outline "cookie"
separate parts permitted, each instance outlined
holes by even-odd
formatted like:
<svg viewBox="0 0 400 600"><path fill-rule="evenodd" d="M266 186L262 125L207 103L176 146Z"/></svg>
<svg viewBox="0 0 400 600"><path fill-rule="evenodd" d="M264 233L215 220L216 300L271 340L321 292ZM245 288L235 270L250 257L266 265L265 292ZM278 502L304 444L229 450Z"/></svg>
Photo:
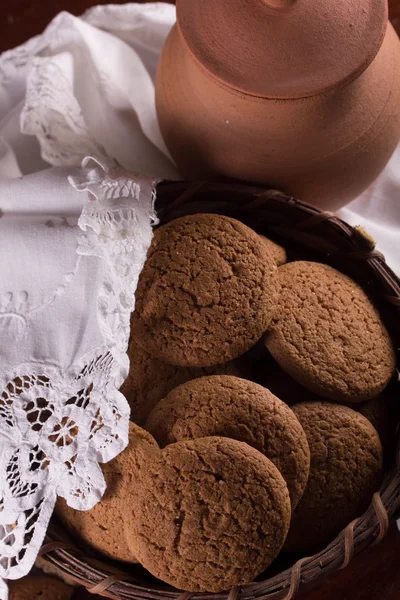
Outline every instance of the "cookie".
<svg viewBox="0 0 400 600"><path fill-rule="evenodd" d="M247 444L225 438L212 437L181 442L168 446L150 461L137 493L134 522L128 510L125 514L126 528L141 564L154 575L180 590L217 592L250 582L268 566L278 554L287 534L291 514L288 490L283 478L271 461Z"/></svg>
<svg viewBox="0 0 400 600"><path fill-rule="evenodd" d="M268 389L281 400L291 407L301 402L323 402L328 400L317 395L298 383L280 368L267 352L259 360L255 380ZM395 433L395 425L398 419L392 419L388 395L385 390L385 393L365 402L349 404L347 406L360 413L367 418L376 430L380 438L384 451L385 456L389 456L393 446Z"/></svg>
<svg viewBox="0 0 400 600"><path fill-rule="evenodd" d="M268 327L275 312L277 299L276 266L263 243L255 232L237 220L218 215L206 214L197 214L184 217L171 222L156 231L136 290L136 307L131 319L131 337L151 354L166 362L180 366L203 367L226 363L246 353L257 341Z"/></svg>
<svg viewBox="0 0 400 600"><path fill-rule="evenodd" d="M130 371L128 377L120 390L126 398L131 408L131 420L142 426L155 405L173 389L182 383L209 374L229 374L246 377L249 369L245 356L225 364L212 367L197 368L193 367L179 367L168 364L152 356L134 342L129 345L128 353L130 360Z"/></svg>
<svg viewBox="0 0 400 600"><path fill-rule="evenodd" d="M265 245L269 254L270 254L274 261L277 266L281 266L287 262L287 254L285 248L274 242L265 236L259 235L260 238Z"/></svg>
<svg viewBox="0 0 400 600"><path fill-rule="evenodd" d="M128 545L122 532L124 527L122 514L130 500L131 489L138 484L140 474L144 464L153 453L158 450L158 446L150 434L134 424L130 422L130 434L128 447L112 461L101 466L102 467L107 486L105 493L101 501L88 511L78 511L69 507L64 499L60 498L56 505L56 514L78 538L106 556L110 558L126 562L137 562Z"/></svg>
<svg viewBox="0 0 400 600"><path fill-rule="evenodd" d="M208 376L188 382L176 388L154 408L147 421L145 427L154 437L161 447L181 440L214 436L222 436L244 442L256 449L272 461L285 479L290 494L292 509L298 504L307 483L310 461L310 454L305 434L298 420L290 408L263 387L250 381L231 376Z"/></svg>
<svg viewBox="0 0 400 600"><path fill-rule="evenodd" d="M51 563L45 558L38 556L35 562L35 568L43 572L44 575L53 576L67 584L73 587L78 587L77 583L72 577L68 575L62 570L52 563Z"/></svg>
<svg viewBox="0 0 400 600"><path fill-rule="evenodd" d="M379 435L385 454L389 454L394 442L396 425L397 421L391 419L391 412L385 395L381 395L364 403L353 405L354 409L365 417L373 426Z"/></svg>
<svg viewBox="0 0 400 600"><path fill-rule="evenodd" d="M256 381L268 389L276 396L290 407L301 402L319 401L323 400L322 398L301 385L283 370L267 351L264 356L259 360L256 375Z"/></svg>
<svg viewBox="0 0 400 600"><path fill-rule="evenodd" d="M71 600L74 592L74 588L55 578L43 575L28 576L18 580L8 580L9 594L9 600L41 600Z"/></svg>
<svg viewBox="0 0 400 600"><path fill-rule="evenodd" d="M323 402L327 400L317 395L298 383L280 368L276 361L269 363L262 375L259 371L259 382L281 400L291 407L301 402ZM390 411L385 396L381 395L365 402L359 403L348 404L349 407L366 417L375 428L380 438L384 448L389 446L394 434L394 429L390 419Z"/></svg>
<svg viewBox="0 0 400 600"><path fill-rule="evenodd" d="M303 403L292 408L306 432L311 454L311 464L308 482L302 498L294 512L288 537L285 544L285 551L307 552L332 541L336 535L354 519L361 516L371 502L373 494L378 490L382 475L382 447L377 432L368 420L360 414L345 406L325 402L321 403Z"/></svg>
<svg viewBox="0 0 400 600"><path fill-rule="evenodd" d="M282 370L275 360L262 358L263 366L259 367L257 374L257 381L290 407L301 402L323 402L327 400L317 395L298 383ZM348 404L349 407L365 416L375 428L381 440L384 449L390 447L394 434L394 428L390 418L390 412L387 399L384 394L362 403L358 403Z"/></svg>
<svg viewBox="0 0 400 600"><path fill-rule="evenodd" d="M395 368L395 353L393 345L378 312L362 289L350 278L327 265L303 261L297 261L278 268L278 279L280 286L280 293L277 313L265 338L266 346L281 367L299 383L320 396L345 403L366 401L380 394L390 381Z"/></svg>

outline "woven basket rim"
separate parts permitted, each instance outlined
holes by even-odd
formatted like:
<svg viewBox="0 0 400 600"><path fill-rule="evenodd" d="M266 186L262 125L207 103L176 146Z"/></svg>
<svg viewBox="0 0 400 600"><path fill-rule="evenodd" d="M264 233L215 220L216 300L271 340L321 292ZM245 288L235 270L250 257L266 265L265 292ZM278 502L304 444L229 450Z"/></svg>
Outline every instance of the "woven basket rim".
<svg viewBox="0 0 400 600"><path fill-rule="evenodd" d="M392 312L396 331L391 333L400 347L400 280L387 264L383 255L376 250L373 240L360 228L353 227L335 215L274 190L237 182L178 182L162 181L157 188L156 208L161 224L187 214L212 212L234 217L247 222L254 220L260 232L282 237L289 235L296 243L325 254L331 260L335 258L356 267L371 279L374 291L378 293L388 310ZM91 558L73 544L58 527L56 519L52 519L41 553L44 558L89 591L111 598L153 600L172 599L187 600L192 597L201 600L235 600L239 595L242 600L258 598L292 600L302 587L348 565L354 556L382 539L400 507L400 446L399 442L394 463L387 473L380 490L375 494L367 511L358 519L349 524L327 547L313 556L301 558L297 563L274 576L219 594L196 593L192 594L171 589L152 589L147 582L140 583L138 576L122 568L115 568L114 563Z"/></svg>

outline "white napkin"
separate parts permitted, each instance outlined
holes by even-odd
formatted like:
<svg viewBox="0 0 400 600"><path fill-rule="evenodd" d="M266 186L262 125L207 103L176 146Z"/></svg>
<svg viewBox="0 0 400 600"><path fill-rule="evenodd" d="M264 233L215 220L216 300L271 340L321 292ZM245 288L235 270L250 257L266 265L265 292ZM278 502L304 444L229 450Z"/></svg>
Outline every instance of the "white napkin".
<svg viewBox="0 0 400 600"><path fill-rule="evenodd" d="M36 37L17 49L3 54L0 59L0 135L13 151L23 174L30 173L49 165L62 166L70 165L79 166L85 155L98 155L103 152L116 159L125 168L135 172L156 174L166 178L178 175L162 139L156 118L153 81L158 54L175 18L175 8L162 2L143 5L108 6L91 9L80 19L65 12L59 14L41 36ZM9 175L0 164L0 175Z"/></svg>
<svg viewBox="0 0 400 600"><path fill-rule="evenodd" d="M68 14L61 13L42 35L0 57L0 358L0 528L0 577L15 579L28 573L40 548L57 496L62 496L74 509L87 510L100 500L106 487L99 464L110 460L125 448L128 438L129 407L119 389L128 372L129 324L137 281L151 238L151 225L155 222L153 189L159 176L172 177L177 175L163 142L155 116L153 79L157 56L147 45L148 29L153 23L159 48L174 18L173 8L155 5L140 7L118 7L119 18L111 21L125 30L125 41ZM130 39L142 48L146 63L129 44ZM0 580L0 599L6 598L6 589ZM86 160L83 169L80 164L87 154L97 160ZM123 166L142 175L129 175ZM102 15L93 10L93 18L100 19Z"/></svg>
<svg viewBox="0 0 400 600"><path fill-rule="evenodd" d="M0 179L33 172L49 165L78 166L86 154L102 157L105 152L128 170L168 178L180 177L163 142L157 122L154 99L154 80L158 58L165 39L175 21L175 7L161 2L154 3L99 6L88 10L80 19L64 12L57 16L44 33L15 50L3 54L0 59ZM391 266L400 274L400 146L385 171L365 193L337 214L353 225L361 225L372 235Z"/></svg>
<svg viewBox="0 0 400 600"><path fill-rule="evenodd" d="M121 452L128 444L129 405L119 390L129 371L127 351L137 282L152 236L151 226L156 220L153 208L156 179L129 175L111 162L87 159L83 168L56 167L23 177L1 182L0 190L0 399L0 577L14 579L22 577L30 571L41 545L58 495L64 497L70 507L80 510L89 510L100 500L105 490L105 481L98 463L106 463ZM0 598L5 595L0 583Z"/></svg>
<svg viewBox="0 0 400 600"><path fill-rule="evenodd" d="M361 196L339 211L339 216L352 225L362 225L365 230L370 233L377 243L377 247L385 256L388 263L396 273L400 275L400 144L386 168L373 184Z"/></svg>
<svg viewBox="0 0 400 600"><path fill-rule="evenodd" d="M0 405L0 493L9 509L0 514L0 576L16 578L27 572L39 548L57 495L64 495L72 507L88 508L100 498L105 486L97 463L109 460L126 445L128 410L118 389L129 368L126 353L135 285L151 236L153 189L157 178L179 178L179 174L165 146L157 122L154 97L154 78L160 50L175 20L175 7L162 3L94 7L78 18L64 12L57 16L43 34L0 56L0 337L0 383L12 404ZM350 223L363 225L374 237L392 267L400 273L400 146L383 174L366 193L338 213ZM26 411L51 409L46 432L62 423L65 430L75 418L86 423L77 399L80 393L85 401L94 401L83 411L94 417L100 406L104 425L96 439L88 440L88 421L70 449L56 453L54 445L46 447L47 456L53 455L53 469L27 476L32 447L50 436L31 431ZM30 493L18 498L16 485L3 476L10 460ZM36 531L21 562L15 554L24 549L28 510L34 510ZM62 467L80 453L75 469ZM132 173L140 173L149 177L130 176L115 164ZM4 600L6 592L0 579L0 600ZM80 164L88 154L97 160Z"/></svg>

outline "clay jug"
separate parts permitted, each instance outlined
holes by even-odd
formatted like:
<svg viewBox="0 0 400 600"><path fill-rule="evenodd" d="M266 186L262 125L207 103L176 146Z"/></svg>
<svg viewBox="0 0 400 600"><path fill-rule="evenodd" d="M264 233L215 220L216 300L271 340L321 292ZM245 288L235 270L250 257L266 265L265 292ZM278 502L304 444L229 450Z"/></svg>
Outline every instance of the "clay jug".
<svg viewBox="0 0 400 600"><path fill-rule="evenodd" d="M177 23L167 39L159 64L156 85L156 105L161 129L167 145L181 172L188 178L212 178L229 177L268 185L327 209L335 210L352 200L370 185L386 165L400 139L400 42L388 19L387 0L194 0L177 0Z"/></svg>

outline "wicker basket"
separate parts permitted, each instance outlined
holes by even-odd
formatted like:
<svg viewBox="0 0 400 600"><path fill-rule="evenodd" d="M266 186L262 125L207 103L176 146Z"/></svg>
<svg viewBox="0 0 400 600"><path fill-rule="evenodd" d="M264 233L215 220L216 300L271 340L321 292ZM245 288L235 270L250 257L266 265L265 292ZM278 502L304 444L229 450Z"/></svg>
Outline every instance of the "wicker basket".
<svg viewBox="0 0 400 600"><path fill-rule="evenodd" d="M397 347L400 347L400 281L386 264L383 256L375 250L373 241L360 229L351 227L333 215L277 192L238 183L211 183L161 182L157 189L157 209L161 224L189 213L212 212L234 217L242 221L260 233L266 234L284 243L299 256L329 263L355 278L373 298L380 309ZM400 445L379 492L375 494L367 511L339 534L337 538L322 551L311 557L291 558L292 563L280 563L279 559L257 582L221 594L182 593L154 579L141 566L131 566L125 573L119 564L97 559L77 547L67 539L54 518L51 524L41 554L48 561L90 591L110 598L159 600L168 598L186 600L192 597L205 600L230 598L228 600L261 598L271 600L292 600L302 586L312 583L348 565L354 556L382 539L400 506ZM398 384L394 384L396 394Z"/></svg>

